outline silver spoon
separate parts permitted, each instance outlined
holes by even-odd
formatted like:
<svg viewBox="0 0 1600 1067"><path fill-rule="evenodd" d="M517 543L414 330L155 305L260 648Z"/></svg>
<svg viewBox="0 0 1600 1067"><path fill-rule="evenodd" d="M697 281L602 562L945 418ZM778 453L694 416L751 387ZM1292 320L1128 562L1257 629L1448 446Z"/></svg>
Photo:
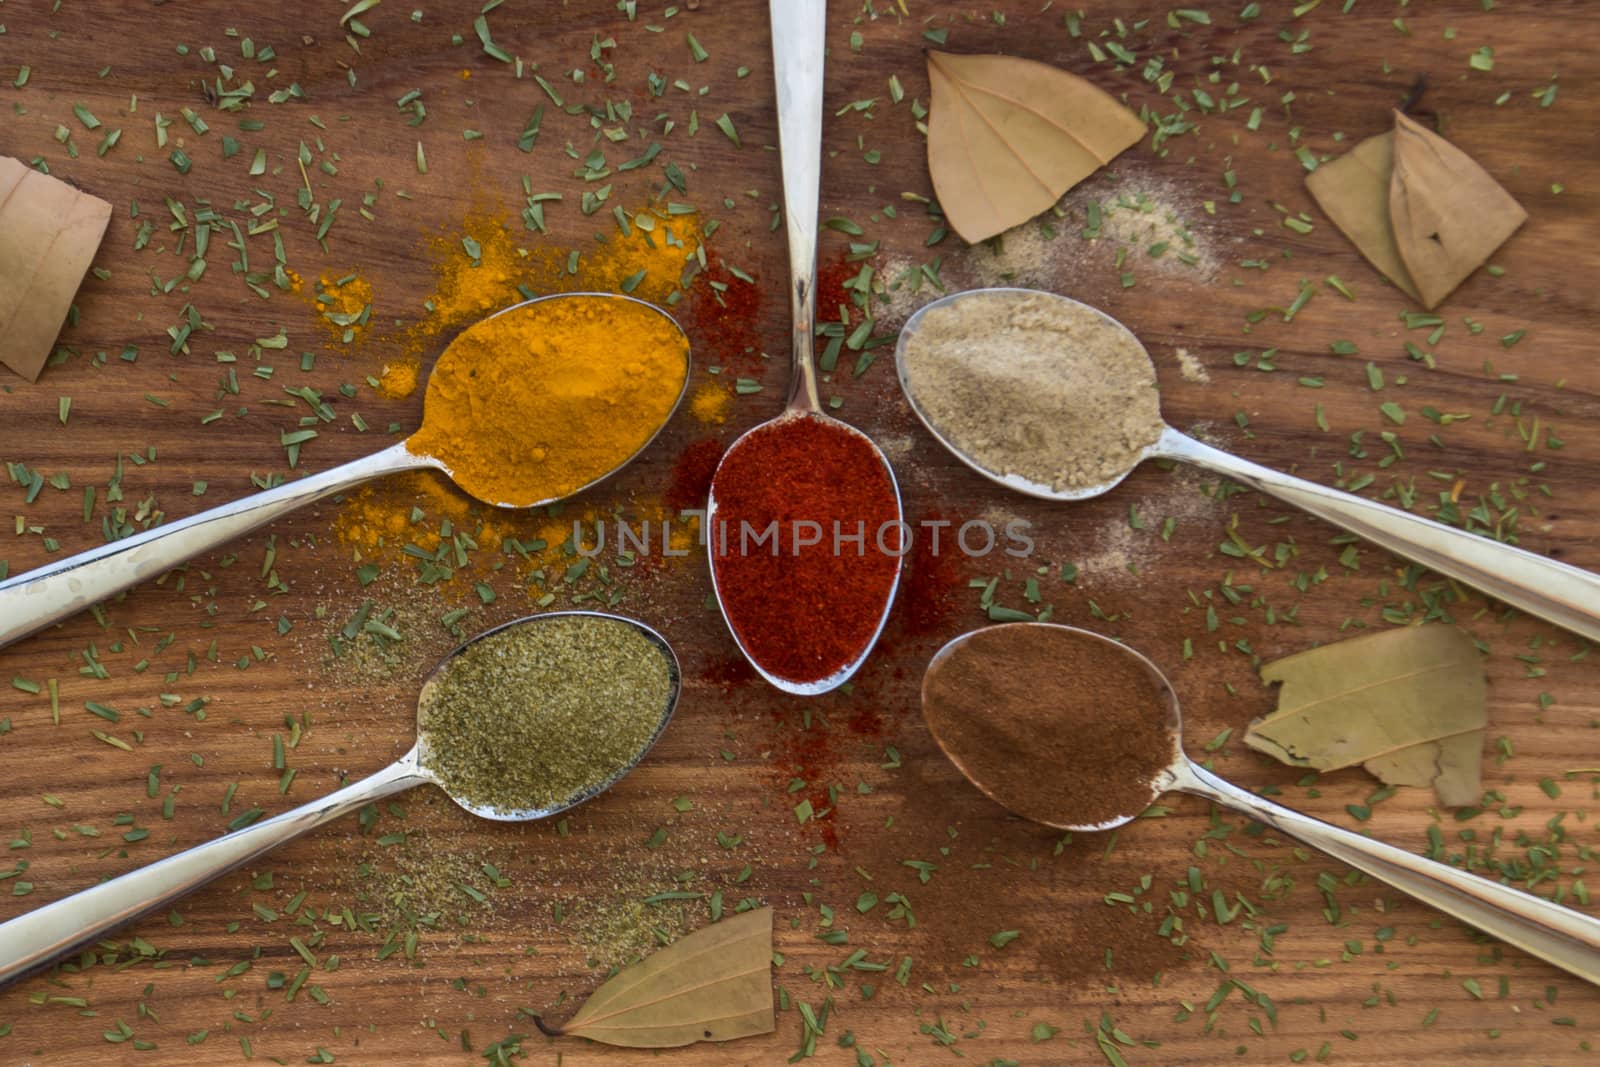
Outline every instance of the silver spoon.
<svg viewBox="0 0 1600 1067"><path fill-rule="evenodd" d="M784 413L743 433L727 450L717 471L751 436L802 419L817 420L848 431L867 444L886 473L895 495L895 519L903 520L903 509L892 467L878 445L860 431L822 412L816 380L814 342L814 317L825 37L825 0L770 0L783 186L790 267L790 291L793 331L791 388ZM881 634L897 591L903 553L896 558L893 581L872 634L852 661L824 678L802 682L771 674L745 645L728 616L718 584L717 553L714 547L709 553L714 594L736 644L755 670L771 685L794 695L819 695L845 683L862 665ZM717 530L717 492L714 474L706 514L706 530Z"/></svg>
<svg viewBox="0 0 1600 1067"><path fill-rule="evenodd" d="M109 880L0 924L0 987L27 975L149 913L163 909L187 893L285 843L365 805L425 783L441 784L427 765L428 734L420 731L416 745L388 767L322 798ZM564 611L517 619L479 634L447 655L429 676L437 677L455 657L477 642L509 628L576 616L600 618L631 626L660 649L670 668L670 690L654 732L630 760L599 782L557 804L537 809L508 811L473 803L449 793L455 803L478 817L499 821L529 821L550 817L599 795L631 771L653 746L673 714L681 689L681 671L674 651L659 633L638 621L598 612ZM486 707L483 714L494 715L497 709Z"/></svg>
<svg viewBox="0 0 1600 1067"><path fill-rule="evenodd" d="M77 554L0 582L0 648L230 541L289 512L381 476L411 470L432 468L454 477L442 459L410 450L403 441L373 454ZM547 300L619 300L647 308L678 326L664 311L634 297L606 293L570 293L541 297L504 308L484 321L510 315ZM668 415L633 455L566 495L576 495L610 476L646 449L679 406L689 381L687 359L684 377ZM517 506L532 508L555 502L558 497ZM438 359L451 359L449 346ZM483 501L496 506L510 506L498 501Z"/></svg>
<svg viewBox="0 0 1600 1067"><path fill-rule="evenodd" d="M1002 474L985 467L947 438L922 409L908 381L905 348L926 314L943 306L997 292L1024 293L1059 300L1095 314L1139 344L1130 330L1103 312L1060 295L1020 289L994 289L959 292L929 303L908 318L895 349L898 378L914 412L934 437L966 465L1003 486L1034 497L1055 500L1081 500L1101 495L1120 483L1140 460L1167 459L1191 463L1225 476L1249 488L1275 496L1434 571L1466 583L1503 602L1600 642L1600 576L1570 565L1257 464L1201 442L1169 426L1121 472L1099 486L1060 490L1015 474Z"/></svg>
<svg viewBox="0 0 1600 1067"><path fill-rule="evenodd" d="M1188 793L1254 818L1487 933L1593 983L1600 984L1600 921L1561 905L1321 821L1244 790L1191 761L1182 750L1180 706L1170 683L1149 659L1119 643L1089 631L1055 624L1013 623L974 631L951 640L933 656L924 679L924 715L936 740L955 765L984 793L1005 806L1005 791L972 776L964 753L946 740L953 715L1000 716L1007 712L975 697L970 709L930 711L927 680L963 658L984 655L969 644L976 635L1044 627L1067 639L1094 643L1099 655L1129 657L1143 669L1163 695L1165 705L1148 711L1164 717L1172 739L1170 762L1152 780L1147 794L1110 819L1083 825L1070 810L1055 811L1043 818L1036 809L1027 816L1046 825L1078 833L1110 830L1132 821L1164 792ZM1073 767L1041 766L1033 769L1041 779L1073 773ZM1054 669L1041 662L1041 672Z"/></svg>

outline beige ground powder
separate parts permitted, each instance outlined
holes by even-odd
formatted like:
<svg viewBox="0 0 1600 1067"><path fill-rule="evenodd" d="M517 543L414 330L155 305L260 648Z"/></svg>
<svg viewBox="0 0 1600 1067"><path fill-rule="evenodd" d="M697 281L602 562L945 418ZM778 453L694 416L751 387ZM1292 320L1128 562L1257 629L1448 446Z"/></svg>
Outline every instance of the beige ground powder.
<svg viewBox="0 0 1600 1067"><path fill-rule="evenodd" d="M999 290L975 292L925 312L903 344L906 379L911 399L940 434L984 468L1066 490L1095 488L1125 473L1162 431L1155 371L1149 357L1133 335L1092 309L1050 294Z"/></svg>

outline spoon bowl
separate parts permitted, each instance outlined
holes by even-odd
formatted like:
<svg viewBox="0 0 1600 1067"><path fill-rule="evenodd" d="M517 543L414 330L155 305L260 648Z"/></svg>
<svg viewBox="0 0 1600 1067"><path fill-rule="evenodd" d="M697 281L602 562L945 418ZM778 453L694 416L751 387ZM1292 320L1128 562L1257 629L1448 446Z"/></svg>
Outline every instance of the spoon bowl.
<svg viewBox="0 0 1600 1067"><path fill-rule="evenodd" d="M1144 447L1125 468L1103 482L1086 487L1059 488L1014 472L1001 472L986 466L955 443L926 411L911 384L906 354L907 345L929 314L985 294L1014 294L1019 296L1044 297L1060 301L1090 315L1126 337L1143 353L1143 346L1137 337L1120 322L1102 311L1067 297L1019 287L995 287L951 293L928 303L909 316L901 329L895 348L895 369L900 386L914 414L925 429L957 459L982 476L1006 488L1035 498L1060 501L1074 501L1094 498L1109 491L1126 479L1139 462L1159 455L1160 440Z"/></svg>
<svg viewBox="0 0 1600 1067"><path fill-rule="evenodd" d="M1046 811L1032 808L1024 814L1033 821L1072 832L1110 831L1135 819L1164 792L1188 793L1255 819L1502 940L1596 984L1600 984L1600 921L1551 901L1321 821L1240 788L1192 761L1182 750L1180 708L1171 683L1150 660L1126 646L1086 630L1050 623L1016 623L976 630L951 640L932 658L923 685L924 715L940 748L980 791L1010 808L1016 802L1002 781L985 781L972 770L984 753L965 748L954 739L980 735L955 729L960 718L1013 716L1019 709L992 705L981 692L962 690L962 706L931 710L930 687L937 674L993 654L996 634L1002 644L1009 635L1049 633L1063 649L1068 642L1086 645L1095 656L1119 657L1148 681L1159 700L1146 711L1161 720L1171 741L1170 750L1133 754L1141 765L1158 767L1144 790L1134 790L1119 812L1090 821L1057 800ZM1037 755L1050 752L1048 744L1033 745L1021 766L1008 766L1005 774L1052 782L1074 772ZM1024 678L1011 678L1015 693L1028 693L1031 700L1046 690ZM1041 681L1060 668L1042 661L1030 667ZM1099 690L1078 699L1115 700L1128 695ZM1098 794L1111 793L1119 783L1095 780ZM991 635L987 641L973 642L981 634Z"/></svg>
<svg viewBox="0 0 1600 1067"><path fill-rule="evenodd" d="M1270 494L1438 573L1462 581L1510 605L1557 624L1594 641L1600 641L1600 575L1427 518L1267 468L1200 441L1161 422L1157 439L1131 455L1124 468L1097 485L1059 489L1022 475L998 471L978 461L950 439L920 403L907 368L906 347L930 313L964 301L994 299L995 295L1028 294L1086 312L1118 330L1149 358L1138 338L1118 321L1095 308L1059 294L1014 288L968 290L943 297L914 312L903 327L895 349L896 374L913 412L934 437L966 465L997 484L1036 498L1065 501L1089 499L1113 489L1144 459L1166 459L1194 464L1260 492Z"/></svg>
<svg viewBox="0 0 1600 1067"><path fill-rule="evenodd" d="M117 540L0 581L0 648L5 646L275 520L293 510L337 494L384 475L419 469L438 469L454 480L456 476L444 460L409 447L427 428L426 414L423 427L408 439L361 458ZM585 491L615 473L648 448L679 407L689 384L688 342L674 320L659 308L628 295L603 293L568 293L539 297L510 306L488 317L492 319L518 314L548 301L611 301L646 308L669 322L684 345L685 369L674 400L660 422L635 451L612 468L561 495L528 502L483 501L499 507L533 507L545 505ZM431 375L424 409L433 398ZM449 360L454 341L439 358ZM456 339L471 333L471 326Z"/></svg>
<svg viewBox="0 0 1600 1067"><path fill-rule="evenodd" d="M0 987L39 969L143 915L163 909L192 890L290 840L365 805L425 783L443 784L426 762L429 739L420 729L417 743L388 767L319 799L101 883L0 924ZM597 796L630 772L652 747L671 718L681 692L681 668L672 648L658 632L635 620L599 612L567 611L524 617L478 635L449 653L428 677L431 684L452 661L481 640L513 627L543 625L552 620L576 617L604 619L633 628L662 654L668 667L669 688L655 728L633 756L602 779L554 804L510 811L476 803L446 791L457 805L477 816L507 823L549 818Z"/></svg>
<svg viewBox="0 0 1600 1067"><path fill-rule="evenodd" d="M1072 832L1096 832L1114 829L1134 820L1162 794L1175 788L1178 776L1176 768L1187 761L1181 745L1181 713L1175 690L1154 663L1138 652L1100 634L1060 624L1019 622L999 624L968 632L945 643L928 662L922 689L923 714L938 746L964 776L987 797L1037 823ZM987 780L976 765L981 752L967 750L955 731L944 729L945 720L930 711L934 704L929 683L957 660L985 655L975 644L1014 634L1067 635L1092 647L1092 654L1104 657L1125 657L1139 668L1162 704L1150 714L1159 714L1172 743L1162 765L1151 780L1148 789L1129 799L1124 810L1101 820L1086 820L1058 802L1047 812L1032 804L1023 809L1004 782ZM1026 774L1027 779L1037 781L1036 775Z"/></svg>
<svg viewBox="0 0 1600 1067"><path fill-rule="evenodd" d="M636 449L612 468L599 472L587 481L565 492L529 502L509 502L490 499L475 491L470 481L458 477L445 459L421 451L411 452L430 466L442 471L464 491L484 503L506 509L526 509L544 506L578 495L606 480L629 464L650 446L673 418L687 393L690 376L689 343L680 326L668 313L652 304L626 294L592 292L555 293L532 298L504 308L469 326L456 336L440 355L429 374L424 399L423 429L427 427L429 407L442 402L436 391L437 371L455 358L470 358L458 343L498 319L526 314L530 308L552 302L581 301L595 305L610 301L616 308L638 309L660 317L673 330L685 353L684 372L676 394L665 414ZM408 449L422 433L420 429L408 443Z"/></svg>
<svg viewBox="0 0 1600 1067"><path fill-rule="evenodd" d="M711 571L713 594L728 623L729 631L741 653L760 677L779 690L797 696L817 696L837 688L849 680L864 663L881 635L897 592L902 571L903 551L897 556L882 611L878 615L870 636L863 643L858 654L843 666L818 679L796 680L771 672L748 646L745 639L728 618L716 563L719 540L708 535L708 545L712 558ZM791 407L778 417L760 424L738 437L725 453L718 467L719 472L732 454L757 433L781 428L788 420L813 419L844 431L870 446L881 463L894 495L894 513L897 520L904 517L897 479L891 466L878 447L866 434L844 422L819 413ZM705 522L707 531L720 531L717 480L714 473L707 505Z"/></svg>
<svg viewBox="0 0 1600 1067"><path fill-rule="evenodd" d="M511 822L533 821L559 814L598 796L624 777L646 756L669 724L681 694L682 683L681 666L672 647L660 633L638 620L603 612L583 611L559 611L515 619L477 634L444 656L423 682L419 708L429 688L441 680L452 662L469 648L490 637L515 628L554 619L580 617L607 619L630 626L654 646L666 660L669 676L668 697L654 729L632 758L609 775L556 804L508 810L471 802L446 788L428 766L429 734L419 721L418 738L413 751L419 775L444 789L452 801L468 812L489 820Z"/></svg>

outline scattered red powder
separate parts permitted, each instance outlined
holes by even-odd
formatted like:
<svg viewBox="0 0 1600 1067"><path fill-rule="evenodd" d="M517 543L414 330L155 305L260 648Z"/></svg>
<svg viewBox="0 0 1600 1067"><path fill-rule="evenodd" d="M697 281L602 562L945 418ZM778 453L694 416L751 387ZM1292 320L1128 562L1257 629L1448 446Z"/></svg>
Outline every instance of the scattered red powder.
<svg viewBox="0 0 1600 1067"><path fill-rule="evenodd" d="M902 580L903 592L898 616L905 635L920 636L941 631L957 608L957 586L963 584L959 552L951 536L940 536L938 553L934 553L934 541L926 524L940 521L942 517L937 511L925 514L913 527L916 533Z"/></svg>
<svg viewBox="0 0 1600 1067"><path fill-rule="evenodd" d="M859 275L861 263L849 261L847 251L841 250L837 258L824 262L819 262L816 289L817 318L819 322L838 322L840 304L846 307L854 319L856 309L845 283Z"/></svg>
<svg viewBox="0 0 1600 1067"><path fill-rule="evenodd" d="M719 260L699 275L686 314L682 315L682 322L692 341L699 361L704 364L741 367L750 366L760 361L761 339L760 335L761 287L734 275L723 260Z"/></svg>
<svg viewBox="0 0 1600 1067"><path fill-rule="evenodd" d="M688 445L675 462L671 483L663 497L663 503L673 512L689 509L702 509L706 507L712 479L724 450L724 443L714 438L703 438Z"/></svg>
<svg viewBox="0 0 1600 1067"><path fill-rule="evenodd" d="M757 676L747 660L741 655L708 664L700 674L700 681L719 688L724 692L743 687L756 680Z"/></svg>

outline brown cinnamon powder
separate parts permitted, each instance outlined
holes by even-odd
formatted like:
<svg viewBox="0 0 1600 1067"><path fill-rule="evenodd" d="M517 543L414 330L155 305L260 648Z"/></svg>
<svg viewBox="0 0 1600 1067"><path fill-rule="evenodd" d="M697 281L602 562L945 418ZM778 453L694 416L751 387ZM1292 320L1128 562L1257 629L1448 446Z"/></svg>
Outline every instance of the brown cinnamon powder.
<svg viewBox="0 0 1600 1067"><path fill-rule="evenodd" d="M995 626L972 634L931 666L923 681L923 713L937 741L961 770L990 797L1023 817L1055 826L1089 826L1139 814L1155 797L1154 780L1173 758L1175 738L1168 721L1171 696L1165 685L1138 660L1092 634L1055 625L1024 623Z"/></svg>

